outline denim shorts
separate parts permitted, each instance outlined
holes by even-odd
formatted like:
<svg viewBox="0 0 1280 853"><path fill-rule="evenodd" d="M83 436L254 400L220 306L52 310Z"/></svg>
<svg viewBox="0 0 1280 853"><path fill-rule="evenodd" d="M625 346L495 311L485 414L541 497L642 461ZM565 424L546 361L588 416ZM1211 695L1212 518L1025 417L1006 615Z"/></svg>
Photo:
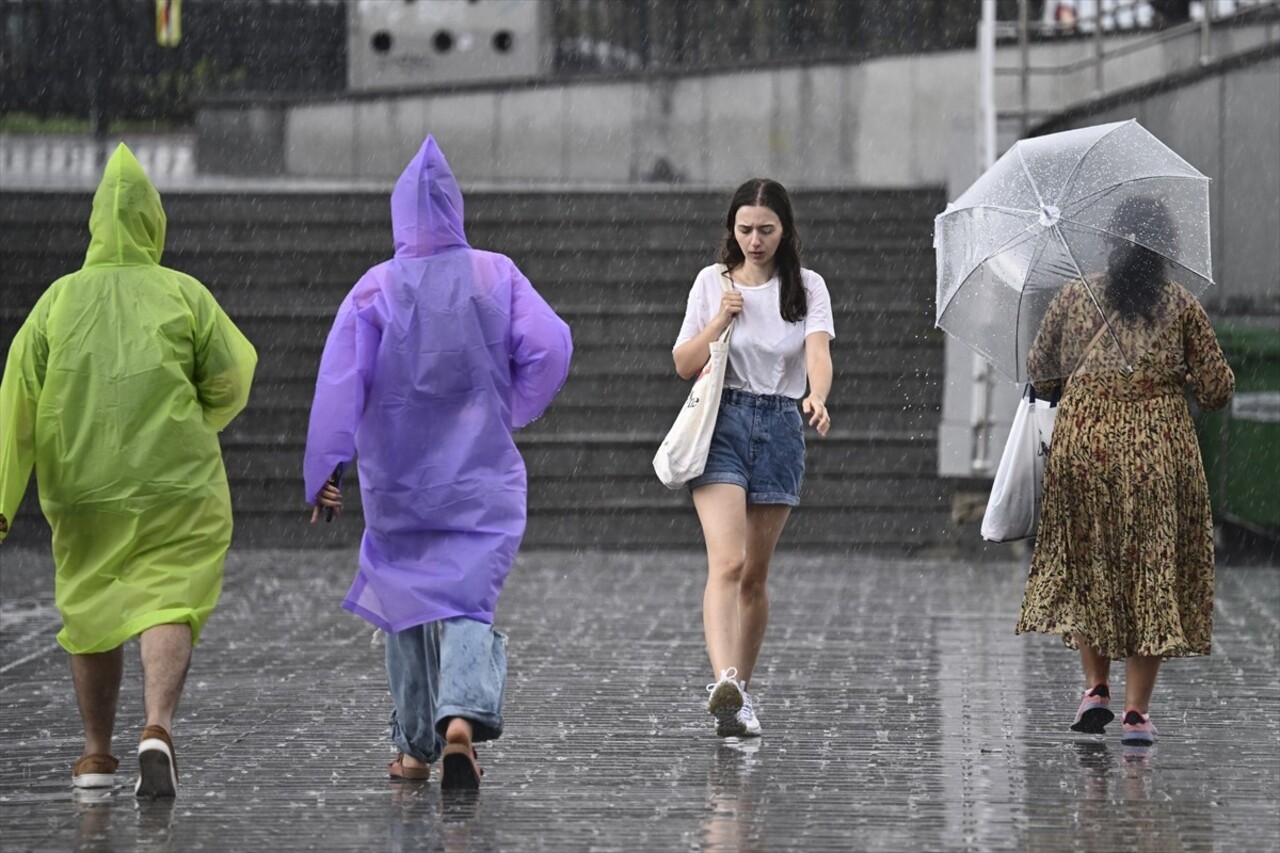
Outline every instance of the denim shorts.
<svg viewBox="0 0 1280 853"><path fill-rule="evenodd" d="M778 504L797 506L803 481L805 448L804 425L796 400L783 396L758 395L727 387L723 393L704 473L690 482L689 488L718 483L738 485L746 491L748 504Z"/></svg>

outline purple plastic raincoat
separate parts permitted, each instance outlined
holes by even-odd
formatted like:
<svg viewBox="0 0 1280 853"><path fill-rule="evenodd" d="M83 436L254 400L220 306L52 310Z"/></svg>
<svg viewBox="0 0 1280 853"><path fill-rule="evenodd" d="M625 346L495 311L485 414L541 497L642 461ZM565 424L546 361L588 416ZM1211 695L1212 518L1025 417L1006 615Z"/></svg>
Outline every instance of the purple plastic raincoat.
<svg viewBox="0 0 1280 853"><path fill-rule="evenodd" d="M304 466L306 498L312 504L337 464L349 462L357 452L365 522L358 573L343 606L391 633L457 615L491 623L502 585L513 564L526 524L526 471L511 433L540 416L567 378L572 346L569 330L507 256L469 248L463 230L463 202L456 182L434 139L430 136L396 183L391 199L395 257L368 270L342 303L324 349L312 408Z"/></svg>

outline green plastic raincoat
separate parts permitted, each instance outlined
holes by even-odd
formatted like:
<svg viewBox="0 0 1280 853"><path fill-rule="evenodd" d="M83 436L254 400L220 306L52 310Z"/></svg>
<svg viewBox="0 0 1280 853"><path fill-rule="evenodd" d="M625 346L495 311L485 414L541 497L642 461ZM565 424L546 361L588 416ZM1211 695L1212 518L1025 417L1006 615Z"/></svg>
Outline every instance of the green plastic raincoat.
<svg viewBox="0 0 1280 853"><path fill-rule="evenodd" d="M91 240L83 268L54 282L38 301L12 342L0 388L0 513L12 521L34 464L42 509L51 527L56 571L55 599L64 623L57 640L71 653L103 653L156 624L188 623L196 640L219 597L232 528L230 497L217 434L245 407L258 356L201 282L160 264L167 224L160 197L129 150L123 144L112 154L94 198L90 222Z"/></svg>

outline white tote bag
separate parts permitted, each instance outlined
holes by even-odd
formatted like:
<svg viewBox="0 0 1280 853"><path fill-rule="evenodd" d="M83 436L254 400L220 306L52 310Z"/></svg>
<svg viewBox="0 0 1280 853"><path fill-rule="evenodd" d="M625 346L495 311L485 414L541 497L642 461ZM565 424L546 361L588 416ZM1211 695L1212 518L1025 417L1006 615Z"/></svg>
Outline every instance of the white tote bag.
<svg viewBox="0 0 1280 853"><path fill-rule="evenodd" d="M710 358L695 381L688 397L653 459L654 470L667 489L677 490L704 472L723 389L725 373L729 352L730 336L734 325L731 321L721 336L710 344ZM717 264L717 269L723 272L723 267Z"/></svg>
<svg viewBox="0 0 1280 853"><path fill-rule="evenodd" d="M1008 542L1031 537L1036 532L1042 499L1044 470L1057 411L1056 403L1036 398L1028 385L1028 391L1020 401L994 481L981 528L982 539L995 542Z"/></svg>

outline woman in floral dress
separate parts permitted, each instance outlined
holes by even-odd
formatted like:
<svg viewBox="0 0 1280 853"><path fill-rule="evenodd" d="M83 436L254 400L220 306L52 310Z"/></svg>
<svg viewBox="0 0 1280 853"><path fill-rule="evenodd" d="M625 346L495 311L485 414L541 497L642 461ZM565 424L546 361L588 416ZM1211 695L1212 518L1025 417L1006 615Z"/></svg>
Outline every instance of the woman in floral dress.
<svg viewBox="0 0 1280 853"><path fill-rule="evenodd" d="M1165 259L1141 244L1168 245L1174 230L1164 206L1154 199L1132 198L1118 206L1114 219L1126 239L1111 252L1108 273L1088 288L1080 281L1067 286L1049 307L1028 358L1031 377L1071 377L1033 381L1039 396L1063 391L1044 483L1044 503L1017 631L1054 633L1080 652L1086 691L1071 729L1100 734L1115 715L1110 709L1109 671L1112 659L1126 660L1123 743L1149 746L1157 736L1148 709L1160 664L1164 658L1208 654L1211 646L1214 563L1212 518L1206 479L1184 388L1188 385L1202 409L1218 409L1230 401L1235 381L1203 307L1186 289L1168 280ZM1099 305L1106 311L1110 330L1103 330Z"/></svg>

